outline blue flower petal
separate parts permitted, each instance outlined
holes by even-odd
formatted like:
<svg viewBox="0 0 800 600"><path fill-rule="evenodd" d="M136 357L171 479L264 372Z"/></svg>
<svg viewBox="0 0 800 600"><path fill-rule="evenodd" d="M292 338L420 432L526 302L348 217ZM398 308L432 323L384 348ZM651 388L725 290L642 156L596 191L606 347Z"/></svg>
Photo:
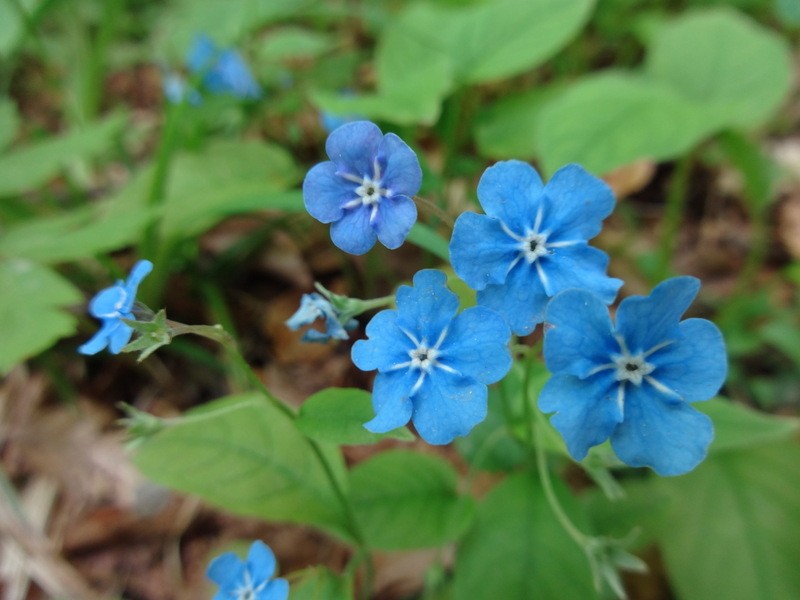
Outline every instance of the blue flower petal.
<svg viewBox="0 0 800 600"><path fill-rule="evenodd" d="M503 378L511 367L511 356L508 344L511 334L508 326L499 314L489 309L479 306L466 309L455 317L448 329L447 337L440 348L442 352L442 363L483 384L491 384Z"/></svg>
<svg viewBox="0 0 800 600"><path fill-rule="evenodd" d="M377 237L369 221L370 217L370 210L363 206L350 210L346 210L341 218L332 224L330 232L332 241L337 247L350 254L359 255L363 254L370 250L375 244Z"/></svg>
<svg viewBox="0 0 800 600"><path fill-rule="evenodd" d="M379 128L374 123L367 121L356 121L343 125L332 132L328 137L326 143L326 151L331 160L336 164L338 168L358 177L373 176L374 172L373 160L376 155L383 136Z"/></svg>
<svg viewBox="0 0 800 600"><path fill-rule="evenodd" d="M116 320L113 328L109 333L109 343L108 350L113 354L118 354L122 349L131 339L133 332L132 328L120 320ZM132 315L122 315L126 318L132 318Z"/></svg>
<svg viewBox="0 0 800 600"><path fill-rule="evenodd" d="M417 341L431 345L435 344L438 340L439 336L455 315L459 305L458 296L445 287L447 277L442 271L427 269L416 273L413 279L413 287L401 286L398 290L396 296L396 302L398 309L397 325L413 335L420 336Z"/></svg>
<svg viewBox="0 0 800 600"><path fill-rule="evenodd" d="M599 297L585 290L573 289L562 292L552 299L547 307L544 343L544 357L548 370L556 374L568 374L584 378L596 367L609 363L611 354L620 351L613 335L613 328L607 307Z"/></svg>
<svg viewBox="0 0 800 600"><path fill-rule="evenodd" d="M536 170L528 164L517 160L510 160L497 163L484 172L479 182L477 192L480 203L487 215L498 218L515 233L522 234L533 226L537 211L542 201L543 184Z"/></svg>
<svg viewBox="0 0 800 600"><path fill-rule="evenodd" d="M138 287L142 281L153 269L153 263L148 260L139 260L133 267L125 283L125 289L128 295L124 304L123 312L130 312L134 302Z"/></svg>
<svg viewBox="0 0 800 600"><path fill-rule="evenodd" d="M402 245L417 218L417 211L416 206L412 199L403 195L382 198L378 206L378 212L373 227L381 243L389 249L395 249Z"/></svg>
<svg viewBox="0 0 800 600"><path fill-rule="evenodd" d="M255 587L274 576L277 564L275 556L271 549L260 540L255 540L250 547L247 558L246 565Z"/></svg>
<svg viewBox="0 0 800 600"><path fill-rule="evenodd" d="M244 581L245 570L246 568L244 562L232 552L226 552L215 558L210 562L206 572L207 577L220 586L222 592L235 589L240 583Z"/></svg>
<svg viewBox="0 0 800 600"><path fill-rule="evenodd" d="M708 400L718 392L724 381L727 373L727 358L722 334L714 324L704 319L689 319L679 323L681 338L676 342L653 354L647 360L657 368L651 375L655 380L673 391L685 401L690 402Z"/></svg>
<svg viewBox="0 0 800 600"><path fill-rule="evenodd" d="M416 154L403 140L393 133L388 133L381 140L376 157L382 170L380 179L383 188L389 190L390 196L401 195L412 197L419 191L422 179L422 171Z"/></svg>
<svg viewBox="0 0 800 600"><path fill-rule="evenodd" d="M502 224L497 218L467 212L461 214L456 220L449 248L452 265L457 275L475 290L482 290L491 284L504 284L513 261L520 255L519 242L510 237L503 229Z"/></svg>
<svg viewBox="0 0 800 600"><path fill-rule="evenodd" d="M108 347L110 334L115 330L117 321L113 320L103 320L101 327L90 340L78 347L78 352L85 355L93 355Z"/></svg>
<svg viewBox="0 0 800 600"><path fill-rule="evenodd" d="M347 181L337 174L337 167L333 162L327 161L316 165L309 170L303 182L303 197L305 206L310 215L322 223L329 223L339 220L343 214L342 206L348 202L358 198L355 189L355 184Z"/></svg>
<svg viewBox="0 0 800 600"><path fill-rule="evenodd" d="M324 314L320 303L327 301L315 292L310 294L303 294L300 306L296 312L288 319L284 322L290 330L297 330L301 327L310 324Z"/></svg>
<svg viewBox="0 0 800 600"><path fill-rule="evenodd" d="M683 402L674 403L661 401L659 397L652 394L651 388L628 385L626 390L625 405L625 419L617 428L611 438L612 448L623 462L633 467L649 466L662 476L680 475L692 470L704 459L713 436L713 426L710 418Z"/></svg>
<svg viewBox="0 0 800 600"><path fill-rule="evenodd" d="M532 266L522 259L509 273L505 283L500 285L489 285L483 290L478 291L477 296L478 304L494 310L500 313L510 326L512 332L519 335L526 335L532 332L536 325L544 320L544 312L549 299L535 270Z"/></svg>
<svg viewBox="0 0 800 600"><path fill-rule="evenodd" d="M212 74L219 75L219 90L214 90L211 85L208 86L210 91L228 92L239 98L248 99L255 99L261 96L261 90L240 54L236 50L229 49L222 52Z"/></svg>
<svg viewBox="0 0 800 600"><path fill-rule="evenodd" d="M406 334L403 333L397 325L397 310L382 310L371 319L366 328L368 339L364 340L359 340L353 345L351 354L354 364L361 370L368 371L377 369L382 372L390 370L394 366L406 362L411 359L407 352L415 347Z"/></svg>
<svg viewBox="0 0 800 600"><path fill-rule="evenodd" d="M116 285L102 290L95 295L90 302L88 308L91 315L97 318L109 318L118 317L121 312L131 300L124 286L121 281Z"/></svg>
<svg viewBox="0 0 800 600"><path fill-rule="evenodd" d="M282 578L279 578L272 581L262 590L257 595L256 600L287 600L289 593L289 584L287 580Z"/></svg>
<svg viewBox="0 0 800 600"><path fill-rule="evenodd" d="M635 354L646 351L661 343L680 336L678 328L679 320L699 292L700 281L694 277L684 276L669 279L656 286L649 296L632 296L624 299L617 310L616 329L624 338L631 353Z"/></svg>
<svg viewBox="0 0 800 600"><path fill-rule="evenodd" d="M375 379L373 389L373 405L376 415L373 419L364 424L365 428L374 433L384 433L405 425L411 419L414 409L414 405L409 395L419 376L419 372L415 370L404 369L378 374Z"/></svg>
<svg viewBox="0 0 800 600"><path fill-rule="evenodd" d="M547 224L549 229L559 234L552 237L550 241L580 239L586 240L592 238L600 232L603 220L613 211L615 204L613 192L605 182L589 173L577 164L570 164L558 170L548 182L543 191L548 199Z"/></svg>
<svg viewBox="0 0 800 600"><path fill-rule="evenodd" d="M476 425L485 419L487 411L487 387L471 378L436 369L426 379L415 398L413 417L413 422L420 436L430 444L438 445L451 443L455 437L467 435Z"/></svg>
<svg viewBox="0 0 800 600"><path fill-rule="evenodd" d="M199 34L195 36L186 61L187 67L191 73L196 74L211 67L218 51L213 41L206 34Z"/></svg>
<svg viewBox="0 0 800 600"><path fill-rule="evenodd" d="M600 297L607 304L613 302L619 289L623 284L623 280L606 276L606 270L609 259L606 253L583 242L574 245L552 249L551 253L540 258L542 268L547 278L546 290L549 295L553 296L562 291L573 288L577 288L589 290Z"/></svg>
<svg viewBox="0 0 800 600"><path fill-rule="evenodd" d="M548 380L539 396L539 408L546 413L556 412L551 418L551 423L561 434L565 441L570 454L576 460L582 460L587 454L590 448L607 440L624 417L618 402L618 392L619 384L615 381L611 372L604 372L584 380L569 374L555 375Z"/></svg>

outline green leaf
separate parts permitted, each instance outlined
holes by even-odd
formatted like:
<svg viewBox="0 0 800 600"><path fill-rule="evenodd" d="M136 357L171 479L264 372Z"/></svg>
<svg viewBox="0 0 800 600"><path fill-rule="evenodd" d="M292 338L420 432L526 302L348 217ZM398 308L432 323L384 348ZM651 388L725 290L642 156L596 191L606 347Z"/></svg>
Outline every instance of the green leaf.
<svg viewBox="0 0 800 600"><path fill-rule="evenodd" d="M134 457L135 464L148 477L154 481L178 490L194 494L233 513L255 516L269 521L286 521L316 525L337 534L345 539L350 539L343 510L323 467L309 442L297 429L291 419L261 396L253 393L220 399L188 412L185 417L166 422L169 426L141 443Z"/></svg>
<svg viewBox="0 0 800 600"><path fill-rule="evenodd" d="M109 149L115 140L121 133L127 122L127 116L121 113L117 113L101 121L95 122L79 130L72 131L57 137L33 143L0 156L0 196L14 195L33 189L44 184L76 159L93 157Z"/></svg>
<svg viewBox="0 0 800 600"><path fill-rule="evenodd" d="M712 418L715 430L715 437L709 450L710 454L722 453L754 447L791 438L800 430L800 419L796 418L772 416L743 407L732 402L720 399L716 399L706 402L696 403L692 405Z"/></svg>
<svg viewBox="0 0 800 600"><path fill-rule="evenodd" d="M323 567L317 567L303 571L299 581L291 586L289 600L350 600L354 597L352 581L338 575ZM297 573L293 573L293 580Z"/></svg>
<svg viewBox="0 0 800 600"><path fill-rule="evenodd" d="M66 306L80 302L83 296L75 287L52 270L23 259L11 259L0 261L0 311L0 329L3 333L3 340L0 346L0 372L4 375L16 364L46 349L58 339L74 333L76 329L76 318L60 309Z"/></svg>
<svg viewBox="0 0 800 600"><path fill-rule="evenodd" d="M457 475L450 464L438 457L405 451L387 451L379 454L357 465L350 473L351 494L354 510L369 547L385 550L397 550L440 546L457 538L468 526L473 514L474 505L471 497L459 496L457 489Z"/></svg>
<svg viewBox="0 0 800 600"><path fill-rule="evenodd" d="M652 42L647 55L646 68L650 75L668 85L694 103L713 128L729 127L755 128L771 117L788 93L791 81L791 68L789 52L786 42L777 35L762 27L740 13L727 8L688 12L660 28Z"/></svg>
<svg viewBox="0 0 800 600"><path fill-rule="evenodd" d="M5 1L0 3L0 58L5 59L16 49L26 34L26 27L25 18L32 19L44 3L43 0L19 0L15 2Z"/></svg>
<svg viewBox="0 0 800 600"><path fill-rule="evenodd" d="M367 431L363 424L374 417L371 394L361 389L328 388L311 396L303 402L296 424L300 431L312 439L346 445L371 444L385 438L413 441L415 437L405 427L383 434L377 434Z"/></svg>
<svg viewBox="0 0 800 600"><path fill-rule="evenodd" d="M571 86L541 109L535 136L545 170L551 173L567 163L577 162L593 173L605 173L615 168L642 158L661 160L677 156L687 151L709 133L708 125L692 105L665 85L636 76L617 72L587 76Z"/></svg>
<svg viewBox="0 0 800 600"><path fill-rule="evenodd" d="M15 137L20 123L19 117L15 103L8 98L0 98L0 151L2 151L11 144Z"/></svg>
<svg viewBox="0 0 800 600"><path fill-rule="evenodd" d="M568 536L555 517L538 480L533 474L521 473L510 477L489 492L478 509L474 525L459 545L455 568L455 600L482 600L534 598L538 600L562 600L566 598L597 599L593 586L588 562L581 548ZM579 527L585 527L585 519L579 508L563 486L559 484L557 491L562 504Z"/></svg>
<svg viewBox="0 0 800 600"><path fill-rule="evenodd" d="M750 600L757 598L776 600L794 600L800 597L800 572L797 568L797 558L800 553L800 448L796 443L788 442L717 455L708 459L693 472L680 478L656 480L672 493L673 511L658 535L671 582L682 600L706 600L711 597L729 600Z"/></svg>
<svg viewBox="0 0 800 600"><path fill-rule="evenodd" d="M264 40L257 50L257 56L261 61L276 62L293 59L302 59L313 58L330 50L334 44L334 40L328 35L299 27L287 27L276 30L272 30L267 33Z"/></svg>
<svg viewBox="0 0 800 600"><path fill-rule="evenodd" d="M417 222L414 225L408 235L407 240L432 254L446 262L449 262L449 244L436 230L423 223Z"/></svg>

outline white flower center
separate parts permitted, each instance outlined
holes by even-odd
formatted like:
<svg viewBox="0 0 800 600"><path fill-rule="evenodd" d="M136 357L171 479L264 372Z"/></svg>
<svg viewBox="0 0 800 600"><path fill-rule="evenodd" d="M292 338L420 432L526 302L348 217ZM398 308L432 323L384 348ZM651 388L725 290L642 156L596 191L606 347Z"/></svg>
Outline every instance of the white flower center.
<svg viewBox="0 0 800 600"><path fill-rule="evenodd" d="M427 375L431 373L437 368L453 374L461 374L457 370L439 361L445 355L440 349L447 335L448 330L446 326L439 336L435 344L429 346L426 339L419 340L415 335L403 328L401 330L415 346L407 352L410 360L393 365L390 370L413 369L421 371L418 377L408 395L413 396L421 387Z"/></svg>
<svg viewBox="0 0 800 600"><path fill-rule="evenodd" d="M611 356L616 368L615 373L615 379L618 381L629 381L635 385L640 386L644 378L655 370L655 366L647 362L642 353L635 356L626 353Z"/></svg>
<svg viewBox="0 0 800 600"><path fill-rule="evenodd" d="M519 248L520 248L522 255L529 264L533 264L538 258L549 253L547 246L547 234L543 233L531 232L520 240Z"/></svg>
<svg viewBox="0 0 800 600"><path fill-rule="evenodd" d="M370 207L379 203L382 196L386 196L388 191L381 187L381 180L373 180L369 177L365 176L360 184L356 189L356 193L360 198L360 203L365 206L370 206Z"/></svg>

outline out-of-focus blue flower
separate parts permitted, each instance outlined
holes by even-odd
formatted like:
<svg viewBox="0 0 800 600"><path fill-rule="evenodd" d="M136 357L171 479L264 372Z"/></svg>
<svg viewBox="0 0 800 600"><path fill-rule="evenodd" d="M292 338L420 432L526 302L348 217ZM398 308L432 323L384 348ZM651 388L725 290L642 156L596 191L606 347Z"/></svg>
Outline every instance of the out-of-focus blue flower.
<svg viewBox="0 0 800 600"><path fill-rule="evenodd" d="M378 240L388 248L395 249L402 244L417 217L417 210L412 197L419 190L422 175L417 156L410 147L393 133L384 135L375 124L367 121L358 121L342 125L330 134L326 143L326 152L331 160L316 165L307 173L303 185L304 202L309 214L323 223L331 223L331 237L334 244L344 251L358 255L366 253Z"/></svg>
<svg viewBox="0 0 800 600"><path fill-rule="evenodd" d="M348 331L358 326L356 319L348 319L343 324L342 317L329 300L317 293L311 293L302 295L300 308L285 322L287 326L294 331L302 327L311 324L318 319L324 319L325 331L311 329L307 330L302 337L302 342L326 342L330 339L348 340Z"/></svg>
<svg viewBox="0 0 800 600"><path fill-rule="evenodd" d="M199 34L195 38L186 59L186 64L190 74L201 77L200 86L214 94L229 94L242 99L258 99L261 95L261 89L255 80L241 55L234 49L219 49L207 35ZM180 92L179 98L183 99L184 89L179 89L175 83L167 80L165 84L165 93L168 99L176 96L176 92ZM189 101L200 97L189 95Z"/></svg>
<svg viewBox="0 0 800 600"><path fill-rule="evenodd" d="M127 280L118 280L115 285L98 292L89 303L89 311L91 315L101 320L101 328L89 341L79 347L78 351L83 354L92 355L97 353L107 347L111 353L116 354L127 344L133 334L133 329L122 321L122 319L136 320L132 312L138 286L143 279L153 269L153 264L146 260L140 260L134 266Z"/></svg>
<svg viewBox="0 0 800 600"><path fill-rule="evenodd" d="M556 412L551 421L564 438L570 453L576 460L584 459L590 447L610 439L614 451L623 462L631 466L649 466L661 475L678 475L689 471L702 461L713 436L712 422L707 416L691 407L689 403L709 399L717 393L726 376L727 362L723 338L717 327L706 319L679 320L697 294L700 284L694 277L678 277L661 282L648 297L632 296L622 301L617 312L616 325L612 324L607 308L600 298L584 290L568 290L555 297L547 308L544 353L546 363L553 376L540 392L539 407L546 413Z"/></svg>
<svg viewBox="0 0 800 600"><path fill-rule="evenodd" d="M487 385L501 379L510 369L511 359L508 347L510 332L502 317L492 310L482 307L469 308L457 315L458 297L446 288L446 274L435 270L422 270L415 275L413 287L401 286L396 295L397 310L385 310L376 314L365 329L369 339L356 342L352 350L353 362L362 370L378 370L373 389L373 404L377 415L364 426L372 432L383 433L404 425L411 419L421 437L431 444L447 444L456 437L465 435L485 418L487 409Z"/></svg>
<svg viewBox="0 0 800 600"><path fill-rule="evenodd" d="M450 245L451 259L455 273L476 291L479 304L496 310L506 318L513 332L522 335L529 334L544 317L544 311L550 298L566 289L581 288L593 291L607 304L613 301L623 281L606 276L608 258L605 253L588 245L587 241L599 233L603 220L614 208L614 195L606 184L577 165L568 165L558 170L545 187L536 171L527 163L514 160L497 163L485 171L478 185L478 198L487 215L465 212L456 221Z"/></svg>
<svg viewBox="0 0 800 600"><path fill-rule="evenodd" d="M273 579L277 566L275 557L270 548L258 539L250 547L246 562L242 560L232 552L225 553L213 559L207 568L207 576L221 588L212 600L287 600L289 592L289 585L287 580L282 578Z"/></svg>

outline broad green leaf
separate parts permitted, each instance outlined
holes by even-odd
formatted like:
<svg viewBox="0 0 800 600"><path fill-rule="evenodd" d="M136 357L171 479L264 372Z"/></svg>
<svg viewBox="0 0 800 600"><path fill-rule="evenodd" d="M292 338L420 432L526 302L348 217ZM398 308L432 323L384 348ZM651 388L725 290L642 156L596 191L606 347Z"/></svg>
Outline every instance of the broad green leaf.
<svg viewBox="0 0 800 600"><path fill-rule="evenodd" d="M352 581L338 575L323 567L308 569L299 574L293 572L292 577L293 581L300 574L299 580L290 587L289 600L351 600L354 596Z"/></svg>
<svg viewBox="0 0 800 600"><path fill-rule="evenodd" d="M44 184L76 159L93 157L109 149L125 127L127 120L126 115L118 113L80 129L72 131L57 137L32 143L4 154L0 156L0 196L22 193Z"/></svg>
<svg viewBox="0 0 800 600"><path fill-rule="evenodd" d="M417 222L414 225L408 235L407 240L441 259L446 262L449 262L449 244L437 231L423 223Z"/></svg>
<svg viewBox="0 0 800 600"><path fill-rule="evenodd" d="M702 140L709 130L700 113L688 102L665 85L636 76L620 73L606 73L588 76L574 84L543 107L539 113L538 126L534 133L545 170L551 173L567 163L576 162L592 172L600 174L641 158L661 160L680 155Z"/></svg>
<svg viewBox="0 0 800 600"><path fill-rule="evenodd" d="M727 8L689 12L660 28L648 51L646 65L647 73L668 85L694 103L708 121L718 128L727 127L755 128L771 117L789 91L791 79L790 57L786 42L777 35L762 27L739 13Z"/></svg>
<svg viewBox="0 0 800 600"><path fill-rule="evenodd" d="M76 328L76 318L61 309L66 306L80 302L83 296L75 287L52 270L24 259L12 259L0 261L0 318L0 329L4 338L0 346L0 374L6 374L14 365L46 349L58 339L74 333Z"/></svg>
<svg viewBox="0 0 800 600"><path fill-rule="evenodd" d="M757 598L776 600L794 600L800 597L800 572L797 568L797 558L800 553L800 448L796 443L787 442L763 447L751 447L710 457L693 472L680 478L656 480L672 495L673 510L668 521L659 533L660 545L671 581L681 600L706 600L711 597L729 600L750 600Z"/></svg>
<svg viewBox="0 0 800 600"><path fill-rule="evenodd" d="M5 59L15 50L26 34L25 18L32 19L43 3L43 0L19 0L15 1L0 1L0 60Z"/></svg>
<svg viewBox="0 0 800 600"><path fill-rule="evenodd" d="M251 393L217 400L187 413L185 417L166 422L166 428L141 442L134 456L135 463L144 474L154 481L181 491L197 495L209 502L234 513L253 516L268 520L312 524L333 532L346 539L350 539L342 507L324 468L309 442L297 429L291 419L258 394Z"/></svg>
<svg viewBox="0 0 800 600"><path fill-rule="evenodd" d="M455 568L455 600L484 600L511 599L562 600L568 598L592 599L597 597L593 587L588 562L583 552L567 534L557 520L535 475L528 473L521 473L510 477L490 491L478 508L474 525L459 545ZM585 530L585 517L563 486L557 486L559 498L573 520Z"/></svg>
<svg viewBox="0 0 800 600"><path fill-rule="evenodd" d="M385 550L397 550L440 546L457 538L468 526L473 514L474 505L471 497L460 496L457 490L457 475L450 464L438 457L407 451L388 451L376 455L352 468L350 480L351 494L354 510L369 547Z"/></svg>
<svg viewBox="0 0 800 600"><path fill-rule="evenodd" d="M8 98L0 98L0 153L13 141L19 126L20 120L15 103Z"/></svg>
<svg viewBox="0 0 800 600"><path fill-rule="evenodd" d="M414 436L405 428L399 428L385 434L377 434L367 431L363 424L374 417L371 394L361 389L328 388L311 396L303 402L296 423L299 430L312 439L346 445L371 444L385 438L392 438L407 441L414 441Z"/></svg>
<svg viewBox="0 0 800 600"><path fill-rule="evenodd" d="M709 450L710 454L714 454L740 450L792 438L800 429L800 420L796 418L771 416L736 404L730 401L715 399L707 402L694 403L694 407L711 417L714 423L715 437Z"/></svg>
<svg viewBox="0 0 800 600"><path fill-rule="evenodd" d="M279 29L268 31L257 50L257 59L268 62L276 62L293 59L302 59L313 58L331 49L335 42L330 36L322 33L298 27L287 27Z"/></svg>

